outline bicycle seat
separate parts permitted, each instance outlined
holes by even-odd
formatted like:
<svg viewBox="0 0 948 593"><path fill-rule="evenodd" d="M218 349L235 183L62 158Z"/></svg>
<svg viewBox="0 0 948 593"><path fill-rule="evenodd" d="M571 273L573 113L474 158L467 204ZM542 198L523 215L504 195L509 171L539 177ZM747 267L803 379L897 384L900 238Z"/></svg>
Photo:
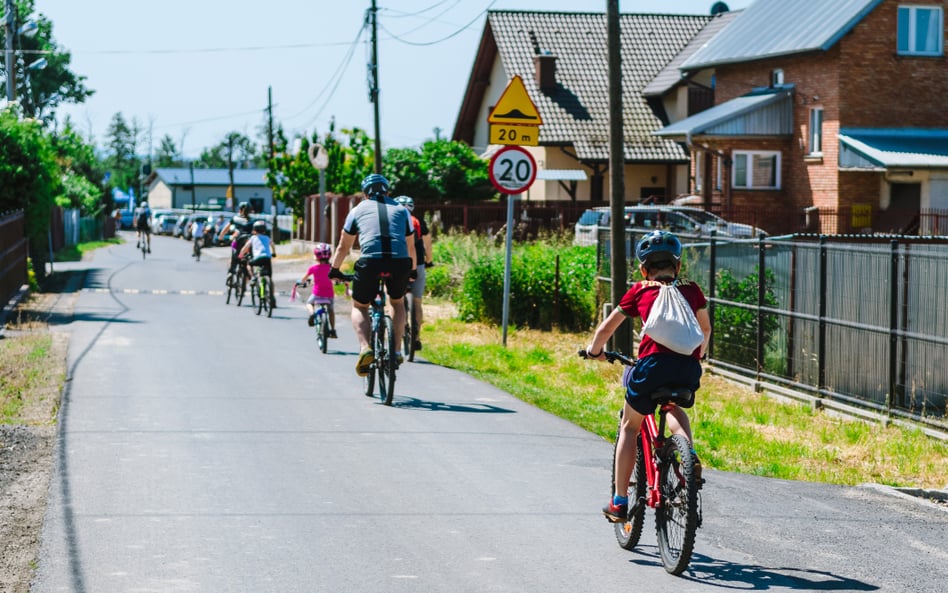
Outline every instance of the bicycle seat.
<svg viewBox="0 0 948 593"><path fill-rule="evenodd" d="M673 403L682 407L689 407L693 405L695 392L685 387L677 387L668 386L662 387L655 390L650 394L650 398L657 403L664 403L668 402Z"/></svg>

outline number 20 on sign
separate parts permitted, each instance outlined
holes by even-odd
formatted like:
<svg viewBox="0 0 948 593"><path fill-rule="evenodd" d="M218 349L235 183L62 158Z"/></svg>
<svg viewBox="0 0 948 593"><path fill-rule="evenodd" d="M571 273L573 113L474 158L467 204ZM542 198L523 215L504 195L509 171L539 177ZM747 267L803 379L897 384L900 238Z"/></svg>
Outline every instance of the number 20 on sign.
<svg viewBox="0 0 948 593"><path fill-rule="evenodd" d="M507 194L515 194L523 192L530 187L536 178L537 170L536 162L530 153L518 146L506 146L495 153L489 162L489 178L493 185L501 192Z"/></svg>

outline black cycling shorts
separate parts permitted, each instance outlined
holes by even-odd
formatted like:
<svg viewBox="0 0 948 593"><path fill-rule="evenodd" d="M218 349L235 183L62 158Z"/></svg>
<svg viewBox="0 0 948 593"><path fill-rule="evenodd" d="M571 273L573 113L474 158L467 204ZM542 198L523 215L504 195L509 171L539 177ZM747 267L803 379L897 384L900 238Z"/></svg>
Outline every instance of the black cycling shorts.
<svg viewBox="0 0 948 593"><path fill-rule="evenodd" d="M355 302L367 305L373 301L378 292L380 274L387 272L391 275L385 279L386 291L390 299L399 299L403 298L407 290L411 264L411 258L362 258L357 261L354 267L354 274L352 290L352 297Z"/></svg>

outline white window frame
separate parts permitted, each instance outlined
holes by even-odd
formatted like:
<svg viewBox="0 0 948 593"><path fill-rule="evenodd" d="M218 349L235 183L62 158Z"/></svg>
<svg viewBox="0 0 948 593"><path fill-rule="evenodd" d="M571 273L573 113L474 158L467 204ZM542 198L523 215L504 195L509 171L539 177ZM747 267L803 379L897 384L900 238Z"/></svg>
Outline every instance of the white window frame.
<svg viewBox="0 0 948 593"><path fill-rule="evenodd" d="M784 73L783 69L778 68L771 71L771 86L780 86L784 84Z"/></svg>
<svg viewBox="0 0 948 593"><path fill-rule="evenodd" d="M781 151L762 151L732 150L732 157L733 164L732 173L732 187L736 189L763 190L780 190L782 186L781 174L782 156ZM753 185L753 176L752 174L754 161L759 158L768 158L775 157L775 167L774 176L775 184L772 186L757 186ZM740 158L745 158L747 165L745 176L747 177L745 185L738 185L738 168L737 163Z"/></svg>
<svg viewBox="0 0 948 593"><path fill-rule="evenodd" d="M898 5L897 14L896 48L898 55L915 56L942 56L944 48L944 12L941 6ZM918 21L920 12L930 12L934 22L930 21L930 26L935 32L935 48L919 50L915 48L919 40ZM903 25L907 25L907 37L904 37L902 31ZM922 32L921 35L927 35L927 32ZM908 18L907 23L902 19Z"/></svg>
<svg viewBox="0 0 948 593"><path fill-rule="evenodd" d="M823 130L824 112L822 107L816 107L809 110L808 150L808 154L812 156L821 156L823 152Z"/></svg>
<svg viewBox="0 0 948 593"><path fill-rule="evenodd" d="M705 157L704 151L699 150L695 152L695 174L694 178L695 182L694 188L696 194L702 192L703 178L703 160Z"/></svg>

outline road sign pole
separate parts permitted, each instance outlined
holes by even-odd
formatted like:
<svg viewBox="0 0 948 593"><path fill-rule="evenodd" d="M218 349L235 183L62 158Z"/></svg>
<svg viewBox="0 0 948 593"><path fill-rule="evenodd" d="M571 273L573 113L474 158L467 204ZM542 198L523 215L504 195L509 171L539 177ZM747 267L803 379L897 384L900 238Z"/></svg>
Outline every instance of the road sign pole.
<svg viewBox="0 0 948 593"><path fill-rule="evenodd" d="M512 255L512 241L514 213L514 203L515 199L518 194L508 194L506 223L505 260L504 281L502 315L502 343L505 348L507 344L507 337L509 313Z"/></svg>

